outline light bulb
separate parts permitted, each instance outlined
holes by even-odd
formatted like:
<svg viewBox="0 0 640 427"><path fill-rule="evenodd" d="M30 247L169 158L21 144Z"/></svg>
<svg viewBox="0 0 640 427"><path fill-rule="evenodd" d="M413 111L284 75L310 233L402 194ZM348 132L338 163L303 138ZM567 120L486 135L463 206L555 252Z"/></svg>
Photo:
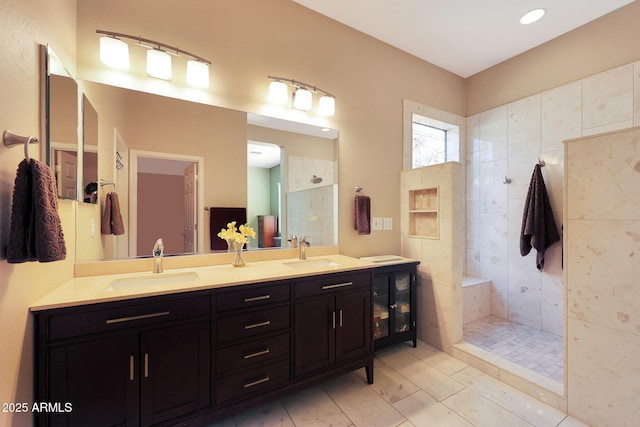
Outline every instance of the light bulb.
<svg viewBox="0 0 640 427"><path fill-rule="evenodd" d="M151 49L147 51L147 74L151 77L167 80L171 80L172 76L171 60L171 56L167 53L161 50L155 49Z"/></svg>
<svg viewBox="0 0 640 427"><path fill-rule="evenodd" d="M193 60L189 60L187 63L187 82L192 85L199 87L209 87L209 65L205 63L199 61Z"/></svg>
<svg viewBox="0 0 640 427"><path fill-rule="evenodd" d="M311 109L312 105L312 94L310 91L303 88L298 88L294 95L293 108L300 110L306 111Z"/></svg>
<svg viewBox="0 0 640 427"><path fill-rule="evenodd" d="M100 39L100 56L101 62L111 67L122 69L128 69L130 65L129 60L129 52L127 43L114 37L102 36Z"/></svg>
<svg viewBox="0 0 640 427"><path fill-rule="evenodd" d="M269 97L272 102L278 104L284 104L288 102L289 96L288 87L286 83L279 81L271 81L269 88Z"/></svg>
<svg viewBox="0 0 640 427"><path fill-rule="evenodd" d="M333 116L335 113L335 98L332 96L325 95L320 98L319 103L318 110L320 114L327 116Z"/></svg>

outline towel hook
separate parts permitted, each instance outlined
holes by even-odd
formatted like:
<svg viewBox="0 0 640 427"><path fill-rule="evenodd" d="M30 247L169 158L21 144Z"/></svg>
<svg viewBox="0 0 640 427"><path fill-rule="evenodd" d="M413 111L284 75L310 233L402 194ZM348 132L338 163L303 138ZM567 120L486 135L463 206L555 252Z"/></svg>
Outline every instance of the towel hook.
<svg viewBox="0 0 640 427"><path fill-rule="evenodd" d="M355 186L355 192L358 193L364 188L360 186Z"/></svg>
<svg viewBox="0 0 640 427"><path fill-rule="evenodd" d="M538 165L541 165L539 166L543 167L545 166L545 162L544 159L538 158Z"/></svg>
<svg viewBox="0 0 640 427"><path fill-rule="evenodd" d="M3 133L3 142L6 147L10 148L15 146L24 144L24 150L25 160L29 163L30 159L28 152L28 148L29 144L38 144L39 142L38 138L30 136L24 137L25 136L20 136L9 131L5 130Z"/></svg>
<svg viewBox="0 0 640 427"><path fill-rule="evenodd" d="M503 179L503 184L510 184L512 181L513 180L505 175Z"/></svg>

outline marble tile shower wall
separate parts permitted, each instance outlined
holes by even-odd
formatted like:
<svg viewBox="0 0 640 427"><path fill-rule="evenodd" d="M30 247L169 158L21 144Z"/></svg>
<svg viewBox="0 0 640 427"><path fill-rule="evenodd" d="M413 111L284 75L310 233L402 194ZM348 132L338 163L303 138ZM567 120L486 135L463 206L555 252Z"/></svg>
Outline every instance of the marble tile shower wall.
<svg viewBox="0 0 640 427"><path fill-rule="evenodd" d="M563 216L564 140L632 127L640 125L640 62L624 66L542 93L467 118L466 153L466 275L490 279L493 285L491 295L491 313L496 316L559 335L563 333L563 299L562 246L558 242L547 251L544 271L540 273L535 266L535 249L526 257L520 256L519 239L524 204L533 168L539 157L545 161L543 175L558 228L562 226ZM504 177L512 179L510 184L503 183Z"/></svg>

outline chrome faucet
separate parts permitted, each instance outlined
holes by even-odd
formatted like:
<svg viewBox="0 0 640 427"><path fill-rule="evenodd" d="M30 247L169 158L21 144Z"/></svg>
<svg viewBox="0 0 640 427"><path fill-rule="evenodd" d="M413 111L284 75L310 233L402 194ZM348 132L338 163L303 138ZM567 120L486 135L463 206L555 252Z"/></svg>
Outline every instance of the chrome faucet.
<svg viewBox="0 0 640 427"><path fill-rule="evenodd" d="M164 252L164 246L163 239L159 238L155 243L152 253L154 260L154 266L153 273L155 274L163 272L162 264L162 260Z"/></svg>
<svg viewBox="0 0 640 427"><path fill-rule="evenodd" d="M298 246L298 239L296 235L294 233L291 238L287 240L291 245L292 248L297 248Z"/></svg>
<svg viewBox="0 0 640 427"><path fill-rule="evenodd" d="M299 239L299 259L302 260L306 260L306 248L311 245L310 244L307 240L308 236L304 236Z"/></svg>

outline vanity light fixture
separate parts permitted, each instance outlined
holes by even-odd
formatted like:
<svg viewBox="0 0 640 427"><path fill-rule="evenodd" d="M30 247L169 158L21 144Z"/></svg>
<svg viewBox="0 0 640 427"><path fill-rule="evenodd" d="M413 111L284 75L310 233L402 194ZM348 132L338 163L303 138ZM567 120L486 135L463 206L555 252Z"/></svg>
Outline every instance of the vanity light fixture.
<svg viewBox="0 0 640 427"><path fill-rule="evenodd" d="M546 12L547 11L543 8L539 8L537 9L531 10L521 17L520 22L523 25L528 25L533 23L539 20L543 17Z"/></svg>
<svg viewBox="0 0 640 427"><path fill-rule="evenodd" d="M293 103L293 108L304 111L310 110L312 106L312 93L308 90L304 88L300 87L295 90L294 94Z"/></svg>
<svg viewBox="0 0 640 427"><path fill-rule="evenodd" d="M171 80L173 76L171 55L189 57L186 67L186 79L189 84L200 87L209 87L209 73L211 62L199 56L179 48L149 39L125 34L101 30L96 30L96 33L101 35L100 40L100 53L101 61L107 65L119 68L129 68L128 44L121 39L128 39L133 40L135 44L149 49L147 53L147 72L149 76L166 80ZM119 51L118 56L122 60L109 59L114 57L117 48ZM126 67L124 59L126 55Z"/></svg>
<svg viewBox="0 0 640 427"><path fill-rule="evenodd" d="M128 69L130 65L129 60L129 52L128 45L123 41L117 38L110 36L102 36L100 39L100 59L104 64L115 68L124 69Z"/></svg>
<svg viewBox="0 0 640 427"><path fill-rule="evenodd" d="M158 49L149 49L147 52L147 63L146 67L148 76L166 80L172 80L172 65L171 56L165 51Z"/></svg>
<svg viewBox="0 0 640 427"><path fill-rule="evenodd" d="M209 65L206 63L199 60L192 59L187 61L187 81L192 85L199 87L209 87Z"/></svg>
<svg viewBox="0 0 640 427"><path fill-rule="evenodd" d="M269 95L271 102L278 104L284 104L288 102L289 98L288 88L287 84L281 81L274 80L270 83L269 90Z"/></svg>
<svg viewBox="0 0 640 427"><path fill-rule="evenodd" d="M273 103L282 104L288 103L290 98L289 91L289 86L295 89L292 96L292 108L304 111L312 110L313 105L313 94L320 94L318 105L318 113L327 116L331 116L335 114L335 96L324 90L312 85L292 79L272 76L267 76L271 81L269 88L269 98Z"/></svg>

